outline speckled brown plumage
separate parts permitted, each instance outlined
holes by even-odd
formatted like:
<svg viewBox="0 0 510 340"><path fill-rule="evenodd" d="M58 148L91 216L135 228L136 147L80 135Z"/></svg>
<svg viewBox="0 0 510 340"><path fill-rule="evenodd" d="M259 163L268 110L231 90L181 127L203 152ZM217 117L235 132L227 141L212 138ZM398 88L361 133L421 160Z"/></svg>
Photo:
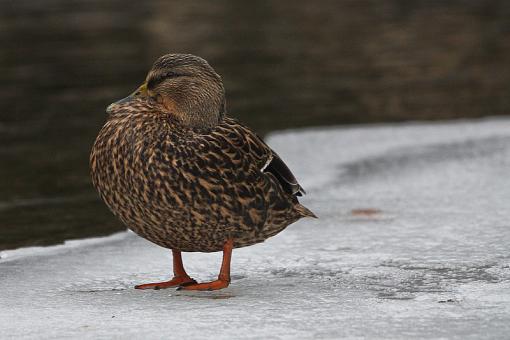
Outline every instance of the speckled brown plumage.
<svg viewBox="0 0 510 340"><path fill-rule="evenodd" d="M90 157L92 180L101 197L116 216L128 227L139 235L161 246L176 250L192 252L210 252L222 250L227 239L232 239L234 247L244 247L260 242L278 233L290 224L303 217L315 215L298 202L297 196L304 192L281 159L252 131L235 120L226 116L224 110L224 99L218 98L219 113L212 120L204 121L188 117L199 117L200 113L188 113L172 93L184 80L173 73L166 72L171 78L162 90L154 86L154 77L162 77L154 66L145 84L149 84L146 96L134 95L109 107L107 120L96 140ZM210 76L210 82L218 82L216 78ZM178 96L182 96L187 93L184 88ZM204 82L204 92L209 84Z"/></svg>

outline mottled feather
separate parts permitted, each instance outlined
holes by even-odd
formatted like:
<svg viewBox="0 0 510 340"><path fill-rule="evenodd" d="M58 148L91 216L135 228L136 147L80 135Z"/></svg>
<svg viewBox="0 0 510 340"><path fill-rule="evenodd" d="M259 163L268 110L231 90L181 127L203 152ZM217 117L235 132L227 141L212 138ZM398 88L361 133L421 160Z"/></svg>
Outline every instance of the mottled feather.
<svg viewBox="0 0 510 340"><path fill-rule="evenodd" d="M234 238L234 247L242 247L264 241L300 218L315 215L298 202L297 196L305 193L289 169L276 153L253 132L235 120L221 114L218 123L211 127L207 123L200 126L189 126L179 119L179 115L162 111L160 104L150 98L135 98L110 105L108 109L109 115L94 144L90 158L93 183L102 198L115 215L128 227L141 236L161 246L182 251L198 251L203 252L220 251L228 238Z"/></svg>

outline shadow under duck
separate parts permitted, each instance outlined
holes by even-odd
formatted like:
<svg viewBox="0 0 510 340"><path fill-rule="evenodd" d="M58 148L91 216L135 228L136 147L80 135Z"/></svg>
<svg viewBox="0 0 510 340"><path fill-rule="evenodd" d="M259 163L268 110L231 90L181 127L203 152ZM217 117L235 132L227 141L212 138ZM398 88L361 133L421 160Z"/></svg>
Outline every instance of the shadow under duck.
<svg viewBox="0 0 510 340"><path fill-rule="evenodd" d="M305 193L289 169L276 153L248 128L226 115L225 93L221 78L204 59L186 54L169 54L159 58L154 64L145 81L133 94L107 107L108 117L93 146L90 158L92 181L107 206L126 226L140 236L158 245L171 249L173 254L174 276L170 281L140 285L135 287L157 289L177 286L189 290L208 290L226 288L230 281L230 260L232 249L258 243L280 232L290 224L303 217L315 217L313 213L298 202L297 197ZM218 280L199 284L187 275L182 263L181 252L214 252L223 250L223 260Z"/></svg>

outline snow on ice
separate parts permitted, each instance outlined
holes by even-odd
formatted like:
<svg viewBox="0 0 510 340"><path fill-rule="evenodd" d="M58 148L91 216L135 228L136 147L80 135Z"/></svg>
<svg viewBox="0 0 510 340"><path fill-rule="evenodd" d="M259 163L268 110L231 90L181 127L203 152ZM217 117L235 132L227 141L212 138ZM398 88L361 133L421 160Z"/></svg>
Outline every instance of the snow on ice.
<svg viewBox="0 0 510 340"><path fill-rule="evenodd" d="M3 251L0 255L0 338L175 338L230 338L234 339L291 338L388 338L508 338L510 331L510 119L425 124L421 123L303 130L275 133L268 138L269 144L285 159L309 194L302 201L319 216L318 220L304 219L262 244L233 251L232 280L230 288L215 292L184 292L175 290L141 291L132 288L136 284L169 278L171 271L170 253L126 231L106 238L72 241L60 246ZM200 281L216 277L220 262L220 253L212 254L183 254L189 274Z"/></svg>

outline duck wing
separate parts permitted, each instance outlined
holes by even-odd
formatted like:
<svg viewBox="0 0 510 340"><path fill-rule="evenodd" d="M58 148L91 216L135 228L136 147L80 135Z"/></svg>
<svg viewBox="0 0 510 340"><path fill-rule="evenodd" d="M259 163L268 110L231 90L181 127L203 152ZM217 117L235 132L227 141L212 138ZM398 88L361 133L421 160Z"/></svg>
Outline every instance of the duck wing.
<svg viewBox="0 0 510 340"><path fill-rule="evenodd" d="M306 193L305 191L297 181L295 177L291 171L281 158L271 149L267 146L271 151L271 156L268 160L267 165L260 170L266 173L271 173L278 181L286 193L296 196L301 196Z"/></svg>
<svg viewBox="0 0 510 340"><path fill-rule="evenodd" d="M253 162L255 162L262 173L275 178L283 190L288 194L294 196L301 196L307 193L301 186L289 168L275 151L270 148L259 136L250 129L244 126L232 118L225 118L224 122L231 132L227 135L231 137L237 137L238 142L237 146L243 150L244 157L248 158ZM240 141L239 138L240 136L243 136Z"/></svg>

